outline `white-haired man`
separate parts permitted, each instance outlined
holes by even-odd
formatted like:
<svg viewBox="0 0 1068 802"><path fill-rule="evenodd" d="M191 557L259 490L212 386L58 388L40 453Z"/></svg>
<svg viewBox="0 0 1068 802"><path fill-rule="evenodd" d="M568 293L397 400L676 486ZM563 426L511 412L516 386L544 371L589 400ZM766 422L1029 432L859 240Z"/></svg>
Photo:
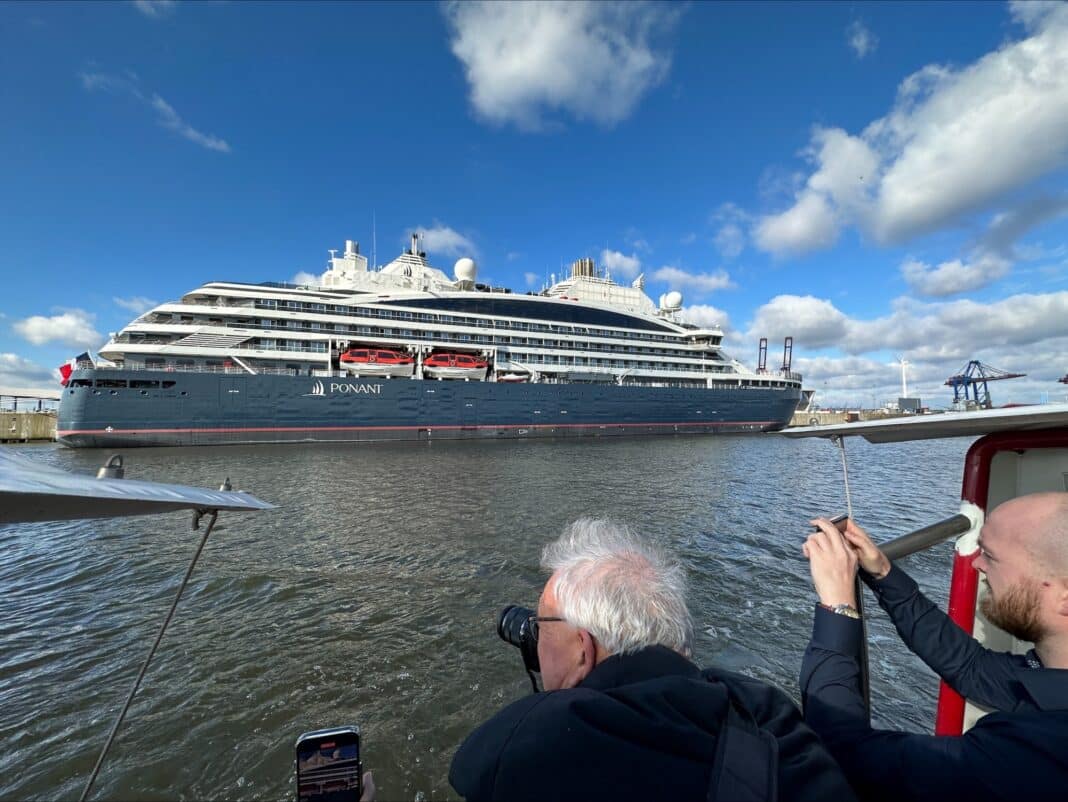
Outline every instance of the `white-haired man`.
<svg viewBox="0 0 1068 802"><path fill-rule="evenodd" d="M569 526L559 540L545 547L541 566L551 574L540 597L536 617L537 648L545 691L510 704L471 734L457 752L450 770L450 784L468 800L696 800L743 802L778 798L796 800L853 799L848 783L816 735L804 723L797 708L784 693L766 683L718 669L700 670L690 659L694 627L687 607L685 572L681 566L625 528L602 520L582 519Z"/></svg>
<svg viewBox="0 0 1068 802"><path fill-rule="evenodd" d="M981 646L920 592L915 582L889 560L851 519L842 533L825 518L813 522L819 529L804 545L819 600L812 638L802 664L801 682L806 719L824 738L862 798L892 800L896 802L995 799L1058 802L1068 797L1068 493L1041 493L1016 498L995 508L982 527L974 567L984 574L989 591L981 606L984 616L1010 634L1035 645L1027 655L994 652ZM854 577L859 562L863 577L893 621L905 643L963 697L997 711L984 716L963 737L945 737L872 729L858 686L861 625L855 609Z"/></svg>

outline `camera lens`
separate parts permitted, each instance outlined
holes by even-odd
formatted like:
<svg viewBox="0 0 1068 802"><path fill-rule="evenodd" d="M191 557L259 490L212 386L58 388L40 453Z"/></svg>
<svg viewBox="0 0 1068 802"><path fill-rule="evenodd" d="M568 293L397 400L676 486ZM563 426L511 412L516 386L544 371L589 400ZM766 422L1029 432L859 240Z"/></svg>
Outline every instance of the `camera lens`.
<svg viewBox="0 0 1068 802"><path fill-rule="evenodd" d="M501 613L498 620L497 631L500 638L506 642L520 649L526 668L530 671L538 672L540 668L537 651L537 644L528 624L528 619L535 614L533 610L516 605L508 605Z"/></svg>

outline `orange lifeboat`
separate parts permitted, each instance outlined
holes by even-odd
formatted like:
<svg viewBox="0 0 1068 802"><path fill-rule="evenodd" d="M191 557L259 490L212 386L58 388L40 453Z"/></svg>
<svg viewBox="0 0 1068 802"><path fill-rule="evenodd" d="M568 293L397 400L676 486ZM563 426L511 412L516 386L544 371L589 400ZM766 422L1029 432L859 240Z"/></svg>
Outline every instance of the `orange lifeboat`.
<svg viewBox="0 0 1068 802"><path fill-rule="evenodd" d="M339 361L342 368L357 376L408 377L413 375L415 360L411 355L391 350L374 348L351 348L340 356Z"/></svg>

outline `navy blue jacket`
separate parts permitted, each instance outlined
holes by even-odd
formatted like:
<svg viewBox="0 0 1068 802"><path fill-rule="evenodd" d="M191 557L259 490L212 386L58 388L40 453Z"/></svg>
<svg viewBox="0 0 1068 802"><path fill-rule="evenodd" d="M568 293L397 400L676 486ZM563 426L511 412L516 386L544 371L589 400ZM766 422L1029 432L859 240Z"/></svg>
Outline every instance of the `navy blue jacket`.
<svg viewBox="0 0 1068 802"><path fill-rule="evenodd" d="M718 738L728 703L728 693L778 742L778 798L785 800L848 800L855 799L843 774L785 693L761 681L714 669L702 673L695 664L667 648L658 646L604 660L575 688L530 695L507 706L472 733L460 747L453 760L448 780L468 802L538 800L699 800L707 799Z"/></svg>
<svg viewBox="0 0 1068 802"><path fill-rule="evenodd" d="M859 658L862 635L861 622L817 607L812 640L804 656L800 680L806 720L824 739L862 798L946 802L950 800L1025 800L1031 802L1068 799L1068 670L1044 669L1033 651L1024 656L987 650L921 594L915 582L896 565L882 581L861 573L891 618L906 645L960 694L976 704L999 711L986 714L961 737L925 735L872 729L869 723L859 686Z"/></svg>

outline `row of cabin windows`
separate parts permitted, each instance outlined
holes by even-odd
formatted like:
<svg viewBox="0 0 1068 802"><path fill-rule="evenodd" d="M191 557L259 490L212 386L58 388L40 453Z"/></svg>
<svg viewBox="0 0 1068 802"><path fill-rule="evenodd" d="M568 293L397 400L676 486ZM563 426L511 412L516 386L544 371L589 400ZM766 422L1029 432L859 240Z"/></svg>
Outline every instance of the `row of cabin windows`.
<svg viewBox="0 0 1068 802"><path fill-rule="evenodd" d="M556 340L496 335L492 336L464 334L453 336L443 332L427 332L419 336L411 329L384 329L386 333L392 335L398 334L406 338L428 340L453 340L498 345L537 345L567 349L633 353L661 356L692 357L692 352L680 349L643 347L634 345L618 346L610 344ZM364 326L348 327L326 323L259 319L256 323L258 327L272 330L315 331L327 331L343 336L370 334L383 331L377 327ZM313 343L306 347L297 341L284 350L307 350L325 352L325 344ZM129 334L129 341L136 344L153 343L159 339L135 333ZM261 342L268 343L272 341L261 338ZM269 344L261 348L274 349ZM244 321L238 321L237 324L240 328ZM228 327L236 324L227 322Z"/></svg>
<svg viewBox="0 0 1068 802"><path fill-rule="evenodd" d="M95 388L115 389L119 388L142 389L169 389L175 387L177 382L173 380L115 379L96 379ZM70 387L94 387L94 381L89 379L75 379L70 382Z"/></svg>
<svg viewBox="0 0 1068 802"><path fill-rule="evenodd" d="M581 325L569 325L511 320L488 320L484 318L442 313L414 313L409 311L381 308L372 306L362 307L336 306L293 301L279 302L273 299L255 299L256 308L307 313L333 314L346 316L375 317L433 323L469 325L481 327L551 332L556 331L572 334L586 334L591 336L618 337L621 332ZM677 342L678 338L641 332L643 333L627 333L629 337L670 343ZM642 328L647 323L639 320L626 320L620 324L620 328ZM712 344L719 344L721 337L712 337ZM625 315L617 313L606 313L625 319Z"/></svg>

